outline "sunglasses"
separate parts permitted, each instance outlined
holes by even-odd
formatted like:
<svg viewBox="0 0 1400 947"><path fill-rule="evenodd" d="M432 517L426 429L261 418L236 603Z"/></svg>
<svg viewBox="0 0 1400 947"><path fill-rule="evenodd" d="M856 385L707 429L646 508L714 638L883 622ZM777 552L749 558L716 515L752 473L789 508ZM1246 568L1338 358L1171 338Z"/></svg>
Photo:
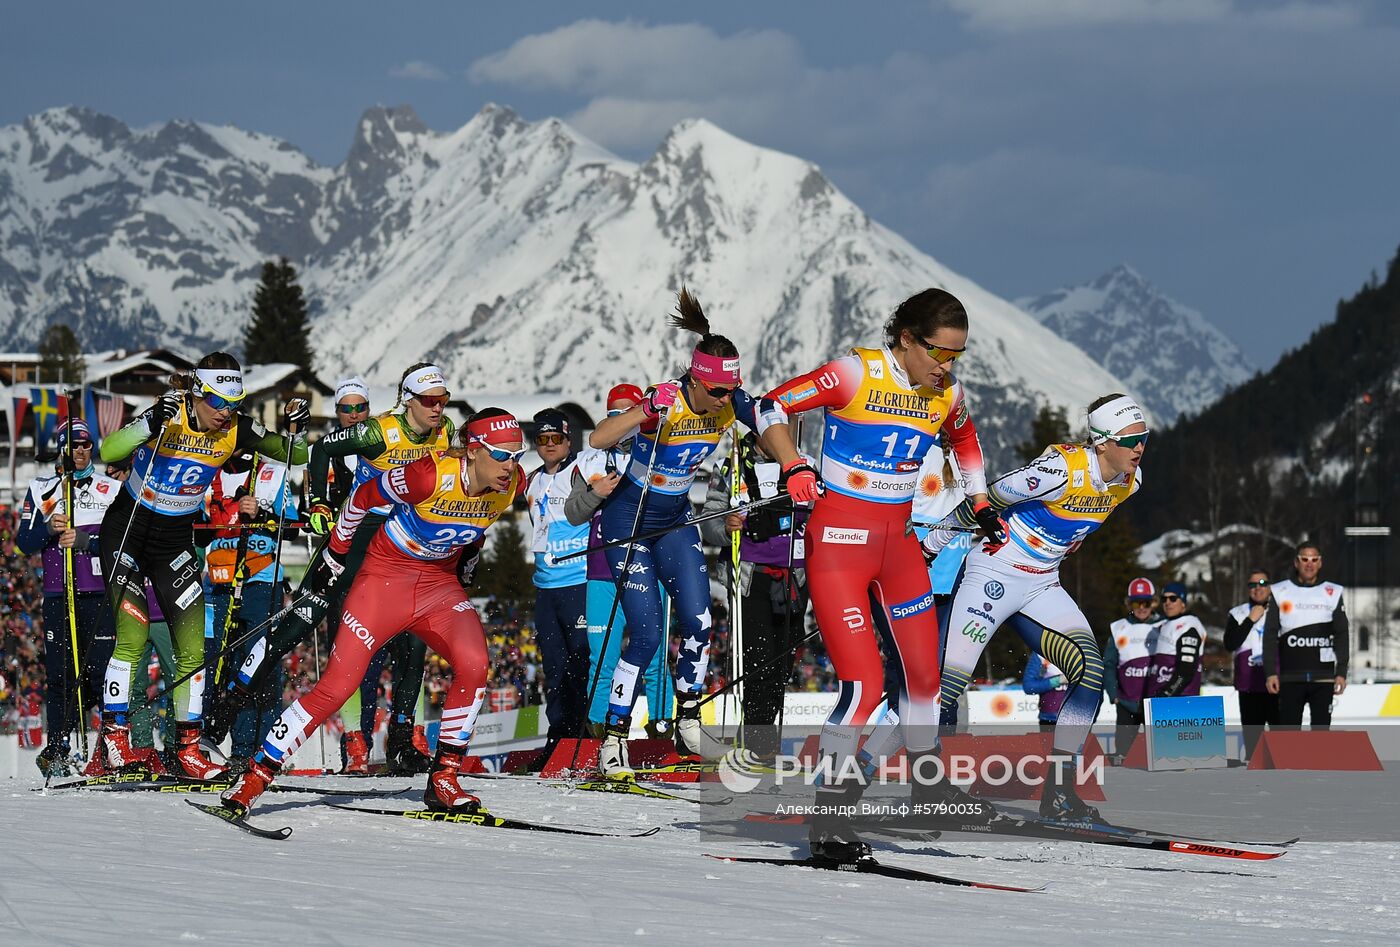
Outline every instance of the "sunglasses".
<svg viewBox="0 0 1400 947"><path fill-rule="evenodd" d="M736 389L735 387L711 386L704 382L697 379L701 387L713 398L720 399L732 395Z"/></svg>
<svg viewBox="0 0 1400 947"><path fill-rule="evenodd" d="M207 405L215 410L232 410L237 408L241 403L245 399L241 397L235 400L228 399L206 389L201 396Z"/></svg>
<svg viewBox="0 0 1400 947"><path fill-rule="evenodd" d="M536 445L542 446L563 445L567 440L564 434L551 432L536 435L534 441Z"/></svg>
<svg viewBox="0 0 1400 947"><path fill-rule="evenodd" d="M1104 435L1107 440L1113 441L1125 449L1134 449L1140 446L1145 446L1148 440L1149 435L1148 431L1143 433L1131 435Z"/></svg>
<svg viewBox="0 0 1400 947"><path fill-rule="evenodd" d="M1130 601L1131 607L1135 608L1144 607L1151 607L1153 600L1151 599L1132 599Z"/></svg>
<svg viewBox="0 0 1400 947"><path fill-rule="evenodd" d="M1297 556L1297 561L1305 563L1321 563L1321 556Z"/></svg>
<svg viewBox="0 0 1400 947"><path fill-rule="evenodd" d="M1162 602L1177 602L1182 601L1181 597L1173 594L1162 595Z"/></svg>
<svg viewBox="0 0 1400 947"><path fill-rule="evenodd" d="M493 460L499 463L514 462L518 463L523 457L526 452L524 449L517 451L509 451L497 448L490 447L484 443L478 442L481 449Z"/></svg>
<svg viewBox="0 0 1400 947"><path fill-rule="evenodd" d="M1260 580L1256 581L1250 581L1246 582L1246 588L1267 588L1271 584L1269 580Z"/></svg>
<svg viewBox="0 0 1400 947"><path fill-rule="evenodd" d="M947 364L953 363L965 354L966 348L954 349L935 345L925 340L920 340L928 355L937 362Z"/></svg>
<svg viewBox="0 0 1400 947"><path fill-rule="evenodd" d="M362 404L338 404L335 409L341 414L354 414L369 411L369 406L367 402Z"/></svg>
<svg viewBox="0 0 1400 947"><path fill-rule="evenodd" d="M428 408L445 408L448 404L450 395L446 394L441 395L415 395L414 397L424 406Z"/></svg>

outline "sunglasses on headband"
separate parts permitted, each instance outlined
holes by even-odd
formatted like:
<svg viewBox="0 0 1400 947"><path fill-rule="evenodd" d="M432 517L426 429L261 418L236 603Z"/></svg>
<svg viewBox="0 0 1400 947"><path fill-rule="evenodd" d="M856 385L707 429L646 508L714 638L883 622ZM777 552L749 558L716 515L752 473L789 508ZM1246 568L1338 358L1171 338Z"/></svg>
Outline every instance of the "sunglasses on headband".
<svg viewBox="0 0 1400 947"><path fill-rule="evenodd" d="M935 345L925 340L920 340L928 355L937 362L945 364L950 364L956 361L965 354L966 348L954 349Z"/></svg>

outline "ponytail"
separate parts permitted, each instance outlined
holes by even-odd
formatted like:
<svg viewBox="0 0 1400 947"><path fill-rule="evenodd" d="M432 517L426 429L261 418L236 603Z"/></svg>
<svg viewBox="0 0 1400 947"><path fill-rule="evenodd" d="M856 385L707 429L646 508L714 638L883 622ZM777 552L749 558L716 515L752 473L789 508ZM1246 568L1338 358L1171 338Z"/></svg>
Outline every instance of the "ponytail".
<svg viewBox="0 0 1400 947"><path fill-rule="evenodd" d="M701 337L696 349L705 354L729 358L738 358L739 352L733 342L726 337L711 332L709 320L704 313L699 301L683 286L678 296L678 301L675 313L668 317L668 323L673 327L697 334Z"/></svg>

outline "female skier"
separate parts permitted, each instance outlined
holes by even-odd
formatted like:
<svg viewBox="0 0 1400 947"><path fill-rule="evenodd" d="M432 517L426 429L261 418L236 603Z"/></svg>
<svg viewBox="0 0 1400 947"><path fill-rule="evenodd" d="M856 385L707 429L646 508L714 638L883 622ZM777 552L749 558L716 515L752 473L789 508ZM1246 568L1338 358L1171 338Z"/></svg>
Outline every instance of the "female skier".
<svg viewBox="0 0 1400 947"><path fill-rule="evenodd" d="M709 578L697 527L682 525L690 512L689 490L699 465L713 451L736 420L754 430L756 401L741 387L739 351L727 337L711 333L709 322L695 298L682 288L671 325L701 335L691 355L690 367L678 380L662 382L648 389L639 405L602 421L590 436L590 446L605 450L630 437L635 438L629 464L620 483L601 507L602 540L609 543L642 532L674 527L673 531L651 540L609 548L607 554L630 639L612 674L599 767L604 778L627 780L633 778L626 747L638 677L665 642L659 580L670 594L682 638L676 669L677 751L685 755L698 755L702 744L699 719L699 699L707 671L711 625Z"/></svg>
<svg viewBox="0 0 1400 947"><path fill-rule="evenodd" d="M140 416L102 441L99 453L106 464L132 457L131 474L105 517L99 537L100 556L116 623L117 642L105 674L102 740L109 767L116 769L135 764L127 716L133 675L148 641L149 626L144 583L149 579L171 631L178 675L194 675L175 689L173 712L178 746L172 762L181 775L209 779L222 771L200 750L205 675L198 670L204 662L205 613L200 564L195 554L192 525L203 508L205 492L220 469L234 454L250 450L287 463L290 438L272 432L237 410L245 395L240 364L230 354L215 351L200 360L191 374L171 377L171 390ZM293 433L310 418L308 403L295 397L285 405L285 419ZM304 440L291 445L290 464L304 464L308 458Z"/></svg>
<svg viewBox="0 0 1400 947"><path fill-rule="evenodd" d="M1005 540L989 540L969 555L951 605L949 626L963 632L949 638L944 653L940 702L949 714L968 684L980 655L997 628L1018 611L1031 620L1014 626L1032 650L1062 670L1069 686L1054 731L1055 756L1041 798L1040 813L1047 818L1097 821L1098 813L1078 798L1070 763L1081 751L1100 706L1105 666L1088 621L1060 583L1059 570L1061 560L1141 486L1140 462L1149 434L1144 414L1131 397L1111 393L1088 406L1088 443L1051 445L1033 462L994 481L989 488L990 503L1006 522ZM964 503L924 539L925 548L934 555L955 533L946 526L973 524L971 507Z"/></svg>
<svg viewBox="0 0 1400 947"><path fill-rule="evenodd" d="M921 466L942 431L953 449L977 523L992 534L1000 527L986 500L982 453L961 385L951 374L951 364L964 354L968 335L968 315L958 298L941 289L928 289L902 302L886 325L883 346L859 349L781 385L764 397L759 426L769 454L783 465L783 481L794 502L816 502L805 532L808 578L815 617L840 681L840 697L821 734L821 754L832 770L819 789L809 837L813 858L845 862L868 856L870 848L854 833L846 808L863 792L865 780L854 757L861 732L882 700L885 678L872 608L880 608L879 624L889 630L892 660L900 662L904 686L899 700L901 723L911 758L933 754L936 741L939 631L928 572L916 538L906 529L916 492L942 489L938 479L921 476ZM800 458L787 421L790 415L819 408L825 411L820 474Z"/></svg>
<svg viewBox="0 0 1400 947"><path fill-rule="evenodd" d="M439 744L423 796L430 811L467 811L477 808L480 800L462 789L456 780L485 692L489 662L485 631L458 577L459 561L525 489L519 461L525 452L518 420L500 408L488 408L473 415L459 434L459 446L429 454L407 466L396 467L360 486L346 503L321 561L333 575L343 575L351 546L370 509L390 507L391 513L373 538L345 599L341 624L324 676L312 691L291 704L271 728L240 779L222 796L226 808L245 814L308 735L338 709L360 683L374 651L405 631L411 631L448 660L454 671L442 716Z"/></svg>

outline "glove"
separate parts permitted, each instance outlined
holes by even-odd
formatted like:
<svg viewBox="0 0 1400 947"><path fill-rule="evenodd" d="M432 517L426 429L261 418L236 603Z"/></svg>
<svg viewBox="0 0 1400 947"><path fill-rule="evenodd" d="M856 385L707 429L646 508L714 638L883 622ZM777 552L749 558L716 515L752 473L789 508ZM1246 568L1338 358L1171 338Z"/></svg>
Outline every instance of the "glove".
<svg viewBox="0 0 1400 947"><path fill-rule="evenodd" d="M316 536L326 536L334 526L334 511L325 501L312 498L307 520L309 531Z"/></svg>
<svg viewBox="0 0 1400 947"><path fill-rule="evenodd" d="M641 403L645 417L650 421L655 419L662 413L674 405L679 395L679 386L673 382L663 382L655 386L648 388Z"/></svg>
<svg viewBox="0 0 1400 947"><path fill-rule="evenodd" d="M982 549L988 553L995 553L1007 543L1006 525L1004 521L988 502L984 501L974 508L974 515L979 527L983 532L986 538Z"/></svg>
<svg viewBox="0 0 1400 947"><path fill-rule="evenodd" d="M184 397L183 393L175 391L168 391L162 394L150 411L148 424L150 433L154 435L160 432L167 423L179 415Z"/></svg>
<svg viewBox="0 0 1400 947"><path fill-rule="evenodd" d="M824 489L820 476L816 469L800 457L782 468L780 485L795 502L806 503L814 502Z"/></svg>
<svg viewBox="0 0 1400 947"><path fill-rule="evenodd" d="M291 398L284 408L284 415L288 424L289 428L299 428L305 425L310 419L310 409L308 401L302 398Z"/></svg>
<svg viewBox="0 0 1400 947"><path fill-rule="evenodd" d="M324 572L328 573L329 585L338 582L345 572L346 566L346 554L336 552L333 548L333 544L329 543L323 548L318 565Z"/></svg>
<svg viewBox="0 0 1400 947"><path fill-rule="evenodd" d="M474 543L462 549L459 559L457 570L457 578L463 589L469 591L473 582L475 570L479 563L483 544Z"/></svg>

